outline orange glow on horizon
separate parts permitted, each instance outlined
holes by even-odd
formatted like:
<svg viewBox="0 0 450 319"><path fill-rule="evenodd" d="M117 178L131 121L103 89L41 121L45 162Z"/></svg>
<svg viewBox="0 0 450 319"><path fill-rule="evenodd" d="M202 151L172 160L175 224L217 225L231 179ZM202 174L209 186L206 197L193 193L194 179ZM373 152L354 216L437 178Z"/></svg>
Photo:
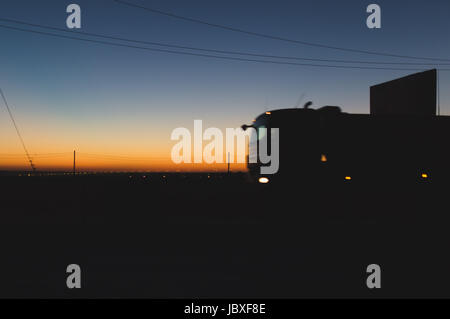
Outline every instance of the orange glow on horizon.
<svg viewBox="0 0 450 319"><path fill-rule="evenodd" d="M215 163L211 164L201 163L185 163L177 164L173 163L170 157L146 157L115 155L108 155L98 156L85 154L80 152L76 154L76 171L130 171L187 172L222 172L227 171L228 163ZM73 153L66 153L62 155L45 157L41 156L32 157L33 162L38 171L73 171ZM0 170L30 170L30 165L25 155L21 156L10 156L0 155ZM246 163L230 163L231 171L246 171Z"/></svg>
<svg viewBox="0 0 450 319"><path fill-rule="evenodd" d="M37 171L73 171L73 150L76 149L76 171L121 171L216 172L227 171L226 154L224 148L223 163L189 163L175 164L171 158L171 151L177 141L171 139L172 130L177 127L186 127L191 130L192 121L180 120L168 124L165 118L161 119L143 115L138 118L132 117L116 117L88 118L84 121L79 122L69 118L56 119L47 117L40 114L27 114L19 117L22 135ZM0 142L0 170L30 170L30 165L18 138L8 118L0 115L0 134L2 138ZM217 127L225 131L225 127L240 127L223 122L217 123L205 122L204 127ZM231 171L246 171L246 163L230 163ZM192 142L192 161L194 157L194 142ZM203 150L208 142L203 141ZM235 155L234 162L238 159Z"/></svg>

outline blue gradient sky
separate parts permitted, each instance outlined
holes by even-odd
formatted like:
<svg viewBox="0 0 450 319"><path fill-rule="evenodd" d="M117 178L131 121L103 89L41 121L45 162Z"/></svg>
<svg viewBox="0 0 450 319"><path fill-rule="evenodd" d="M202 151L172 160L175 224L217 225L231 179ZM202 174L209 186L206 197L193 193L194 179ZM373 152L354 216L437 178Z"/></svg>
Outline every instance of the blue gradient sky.
<svg viewBox="0 0 450 319"><path fill-rule="evenodd" d="M304 101L312 100L315 106L338 105L348 112L369 113L369 86L411 73L407 71L325 69L228 61L143 51L134 49L113 47L0 29L1 48L0 53L0 84L7 96L31 153L70 151L74 149L95 153L170 156L170 133L176 126L193 127L193 119L203 119L204 126L237 127L267 109L293 106L302 93L306 94ZM304 1L196 1L172 1L128 0L135 3L190 17L258 32L329 45L409 55L450 58L450 43L448 39L450 28L450 1L366 1L354 0L338 1L326 0ZM3 0L0 5L0 17L65 28L66 6L73 2L82 7L82 31L118 36L127 38L217 49L330 59L348 59L376 61L413 62L417 61L349 53L280 42L198 25L121 5L109 0ZM22 153L21 147L3 105L0 111L0 153ZM367 5L374 2L382 7L382 29L370 31L365 25ZM450 114L450 72L440 72L442 114Z"/></svg>

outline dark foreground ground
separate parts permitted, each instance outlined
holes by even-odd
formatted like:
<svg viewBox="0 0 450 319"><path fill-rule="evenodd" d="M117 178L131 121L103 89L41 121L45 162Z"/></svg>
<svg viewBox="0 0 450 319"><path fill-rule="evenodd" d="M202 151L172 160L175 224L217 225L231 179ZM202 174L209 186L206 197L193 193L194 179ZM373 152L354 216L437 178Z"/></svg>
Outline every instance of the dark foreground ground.
<svg viewBox="0 0 450 319"><path fill-rule="evenodd" d="M292 184L288 187L248 184L241 175L168 175L118 174L107 175L30 177L0 176L0 297L56 297L223 298L378 297L450 297L450 213L448 208L449 194L443 187L439 192L425 187L409 190L395 188L372 190L345 184L335 189L304 189ZM73 263L80 264L82 271L82 288L70 290L66 287L66 266ZM381 265L382 289L369 290L366 285L366 267L373 263Z"/></svg>

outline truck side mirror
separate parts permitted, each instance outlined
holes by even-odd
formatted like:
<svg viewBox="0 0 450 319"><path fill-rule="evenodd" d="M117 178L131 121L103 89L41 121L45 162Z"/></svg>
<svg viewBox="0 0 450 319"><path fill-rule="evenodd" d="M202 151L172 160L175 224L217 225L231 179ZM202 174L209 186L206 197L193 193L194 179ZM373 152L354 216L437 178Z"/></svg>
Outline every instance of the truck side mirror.
<svg viewBox="0 0 450 319"><path fill-rule="evenodd" d="M308 107L310 106L314 103L312 101L308 101L308 102L304 104L303 108L306 109L310 108Z"/></svg>

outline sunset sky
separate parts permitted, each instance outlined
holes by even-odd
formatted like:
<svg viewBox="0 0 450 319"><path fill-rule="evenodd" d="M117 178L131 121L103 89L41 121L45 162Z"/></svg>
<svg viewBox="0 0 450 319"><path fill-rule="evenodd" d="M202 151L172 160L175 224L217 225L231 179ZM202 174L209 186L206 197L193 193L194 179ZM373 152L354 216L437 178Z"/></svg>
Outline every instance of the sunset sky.
<svg viewBox="0 0 450 319"><path fill-rule="evenodd" d="M83 42L0 28L0 85L6 96L26 144L38 169L70 169L74 149L79 153L79 168L87 170L157 170L226 169L224 164L210 167L187 165L178 167L171 163L170 152L175 142L170 140L171 131L178 127L193 128L194 119L202 119L204 127L239 127L266 110L294 106L300 95L304 94L303 103L310 100L314 102L313 106L338 105L346 112L369 113L369 86L409 74L413 71L339 69L294 66L220 60L202 57L172 54ZM252 31L293 39L335 46L388 53L449 59L446 63L450 64L449 19L450 1L374 1L382 7L382 29L373 31L366 27L366 8L370 1L353 0L341 1L326 0L304 1L196 1L174 1L126 0L134 3L192 18ZM2 0L0 6L0 17L66 29L66 6L71 3L80 4L82 11L82 31L124 38L220 50L252 52L258 54L334 59L392 62L420 62L416 60L351 53L266 39L197 24L122 5L112 0ZM0 102L0 170L27 168L26 157L3 102ZM441 71L440 76L440 90L441 114L450 114L450 72ZM57 32L1 21L0 25L64 34ZM434 66L398 66L420 70L430 69ZM450 69L449 65L440 67Z"/></svg>

